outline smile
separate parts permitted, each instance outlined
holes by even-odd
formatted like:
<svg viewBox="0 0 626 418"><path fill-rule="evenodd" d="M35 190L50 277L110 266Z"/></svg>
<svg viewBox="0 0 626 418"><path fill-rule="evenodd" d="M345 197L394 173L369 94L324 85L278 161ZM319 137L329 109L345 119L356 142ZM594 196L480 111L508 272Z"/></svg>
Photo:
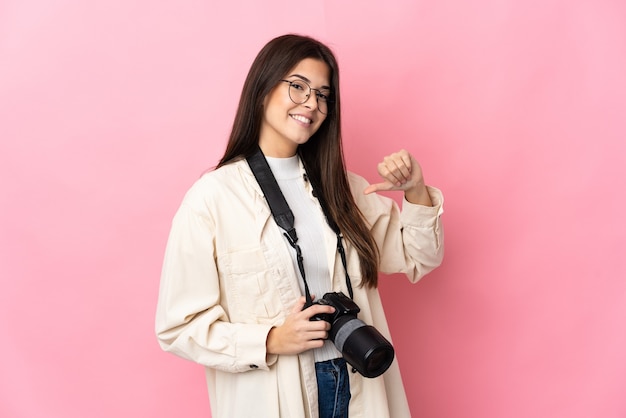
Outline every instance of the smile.
<svg viewBox="0 0 626 418"><path fill-rule="evenodd" d="M311 124L312 122L312 120L300 115L290 115L292 118L300 122L307 124Z"/></svg>

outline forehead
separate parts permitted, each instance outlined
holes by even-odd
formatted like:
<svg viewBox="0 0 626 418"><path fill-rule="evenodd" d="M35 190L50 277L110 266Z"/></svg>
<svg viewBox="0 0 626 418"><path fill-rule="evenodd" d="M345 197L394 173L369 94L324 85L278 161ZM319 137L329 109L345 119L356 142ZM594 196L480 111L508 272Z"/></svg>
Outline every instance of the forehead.
<svg viewBox="0 0 626 418"><path fill-rule="evenodd" d="M306 58L301 61L287 73L287 77L292 78L300 78L310 83L312 88L319 88L323 87L330 88L330 67L323 61L318 59Z"/></svg>

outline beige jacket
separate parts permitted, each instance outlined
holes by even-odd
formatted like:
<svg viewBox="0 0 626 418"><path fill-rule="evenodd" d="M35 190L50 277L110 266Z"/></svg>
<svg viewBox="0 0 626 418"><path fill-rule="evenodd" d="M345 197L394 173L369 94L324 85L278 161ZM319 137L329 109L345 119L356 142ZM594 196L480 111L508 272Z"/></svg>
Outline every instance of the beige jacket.
<svg viewBox="0 0 626 418"><path fill-rule="evenodd" d="M270 328L281 324L301 293L287 244L273 218L259 186L246 162L242 160L205 174L190 188L174 218L164 260L156 318L156 331L161 347L167 351L205 366L206 375L213 418L318 418L316 375L311 351L296 355L266 355L266 339ZM435 207L416 206L404 200L402 214L393 200L375 194L362 195L368 182L350 172L349 179L357 204L371 226L372 233L381 251L381 271L385 273L405 272L411 282L415 282L441 263L443 255L443 231L440 219L443 199L440 190L428 188ZM379 378L365 378L357 373L350 373L351 400L349 407L350 418L401 418L410 416L398 366L395 360L392 366ZM359 319L373 326L391 340L378 291L359 286L361 281L357 252L346 242L348 269L353 285L355 301L360 308ZM336 237L330 228L326 228L326 247L334 291L348 293L341 261L336 250Z"/></svg>

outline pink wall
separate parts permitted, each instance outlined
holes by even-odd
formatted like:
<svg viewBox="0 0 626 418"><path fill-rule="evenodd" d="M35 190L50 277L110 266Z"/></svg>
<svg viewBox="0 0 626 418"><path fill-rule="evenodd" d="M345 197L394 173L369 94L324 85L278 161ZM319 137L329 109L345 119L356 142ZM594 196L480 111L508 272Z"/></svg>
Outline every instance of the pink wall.
<svg viewBox="0 0 626 418"><path fill-rule="evenodd" d="M624 199L626 168L626 5L615 0L390 1L331 1L297 5L288 1L242 2L111 0L106 2L6 0L0 4L0 330L0 416L38 418L210 416L201 367L161 352L153 334L153 321L162 255L171 217L188 185L205 169L215 164L223 149L245 73L258 49L274 35L295 31L319 37L333 46L342 66L346 152L349 166L374 181L377 158L403 146L412 151L423 164L428 182L445 190L447 251L444 266L414 287L399 278L380 285L414 416L431 418L626 417L626 284Z"/></svg>

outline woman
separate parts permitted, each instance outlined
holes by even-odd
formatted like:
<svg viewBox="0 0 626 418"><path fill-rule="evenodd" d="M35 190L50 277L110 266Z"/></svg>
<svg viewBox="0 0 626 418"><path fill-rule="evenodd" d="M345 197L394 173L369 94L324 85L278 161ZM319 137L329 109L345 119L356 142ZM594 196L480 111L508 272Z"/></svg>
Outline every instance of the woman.
<svg viewBox="0 0 626 418"><path fill-rule="evenodd" d="M339 78L337 62L328 47L309 37L286 35L271 40L258 54L246 79L228 145L217 169L202 176L188 191L173 221L164 261L156 321L156 333L163 349L205 366L213 418L284 417L410 417L410 413L396 360L382 376L367 379L350 367L328 337L330 323L310 319L334 313L333 306L307 302L306 294L321 297L327 292L350 294L360 309L359 318L389 338L389 332L377 288L378 273L404 272L413 283L441 264L443 255L442 196L439 190L425 185L420 165L406 150L387 156L377 167L383 181L369 186L364 179L345 170L341 146ZM260 149L295 218L295 226L303 260L299 266L295 249L278 226L247 160ZM375 193L382 190L404 191L402 214L394 202ZM345 264L336 248L339 241L345 248Z"/></svg>

